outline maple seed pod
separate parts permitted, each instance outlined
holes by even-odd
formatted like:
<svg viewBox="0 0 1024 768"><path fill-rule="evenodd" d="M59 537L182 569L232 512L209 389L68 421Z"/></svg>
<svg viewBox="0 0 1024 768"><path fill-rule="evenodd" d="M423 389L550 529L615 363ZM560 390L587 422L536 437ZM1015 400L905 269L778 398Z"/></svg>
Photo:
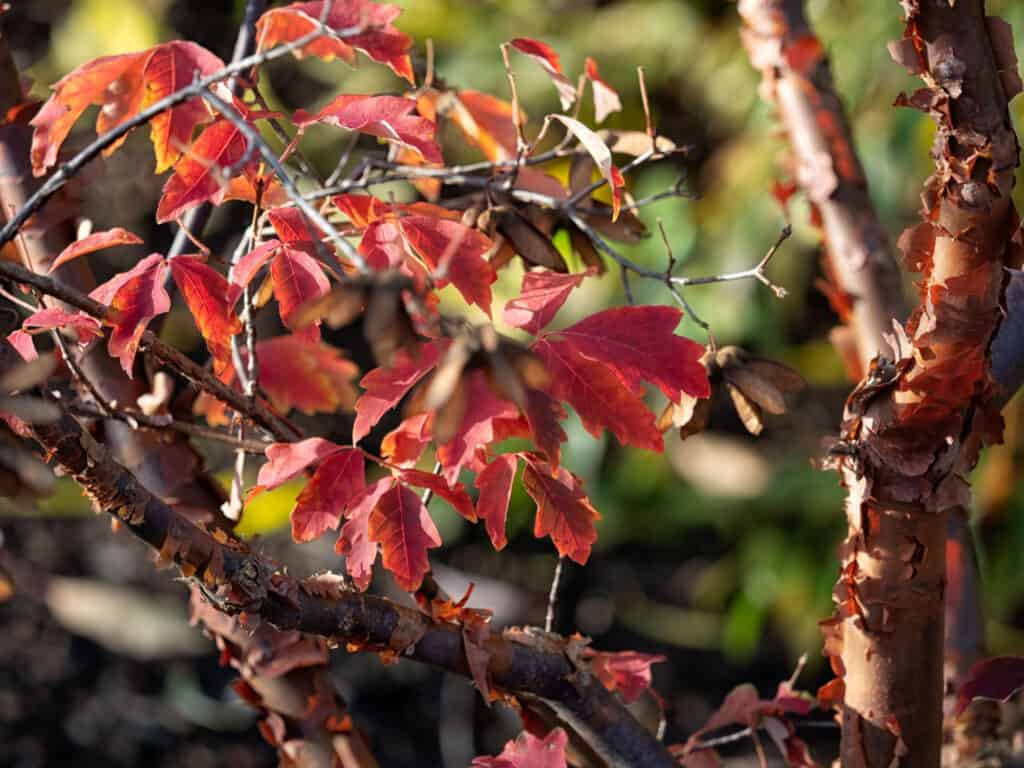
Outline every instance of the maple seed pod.
<svg viewBox="0 0 1024 768"><path fill-rule="evenodd" d="M804 379L794 370L776 361L751 356L739 347L728 346L719 349L714 358L715 366L720 369L726 387L737 413L747 430L754 435L759 435L764 427L763 411L779 416L787 412L786 395L798 392L806 386Z"/></svg>
<svg viewBox="0 0 1024 768"><path fill-rule="evenodd" d="M509 210L502 213L498 222L497 231L511 243L517 253L529 264L544 267L563 274L568 272L568 266L549 238L528 220L518 212Z"/></svg>

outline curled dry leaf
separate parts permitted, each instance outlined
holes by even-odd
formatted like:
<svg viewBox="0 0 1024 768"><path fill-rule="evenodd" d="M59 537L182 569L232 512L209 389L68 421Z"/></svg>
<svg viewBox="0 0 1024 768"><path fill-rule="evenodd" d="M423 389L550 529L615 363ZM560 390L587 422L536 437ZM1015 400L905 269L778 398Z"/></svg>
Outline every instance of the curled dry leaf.
<svg viewBox="0 0 1024 768"><path fill-rule="evenodd" d="M721 347L715 354L707 352L701 359L713 384L725 387L736 411L747 430L754 435L760 434L764 426L763 412L777 415L785 414L788 408L787 397L799 392L806 386L806 382L796 371L776 361L752 356L736 346ZM705 429L709 418L711 407L710 399L696 401L684 399L679 405L670 405L663 413L658 423L662 429L677 425L682 439Z"/></svg>
<svg viewBox="0 0 1024 768"><path fill-rule="evenodd" d="M595 119L597 123L601 123L612 113L622 111L622 105L618 93L613 89L601 78L596 61L592 57L587 57L585 63L585 70L587 77L591 82L595 109Z"/></svg>
<svg viewBox="0 0 1024 768"><path fill-rule="evenodd" d="M611 151L597 134L577 120L563 115L551 115L550 118L563 123L570 132L575 136L593 159L598 169L611 191L613 203L612 208L612 223L618 218L625 182L618 168L614 165Z"/></svg>
<svg viewBox="0 0 1024 768"><path fill-rule="evenodd" d="M567 110L576 100L576 88L570 80L563 73L559 55L547 44L537 40L526 38L515 38L509 42L515 48L535 61L548 75L559 94L562 109Z"/></svg>

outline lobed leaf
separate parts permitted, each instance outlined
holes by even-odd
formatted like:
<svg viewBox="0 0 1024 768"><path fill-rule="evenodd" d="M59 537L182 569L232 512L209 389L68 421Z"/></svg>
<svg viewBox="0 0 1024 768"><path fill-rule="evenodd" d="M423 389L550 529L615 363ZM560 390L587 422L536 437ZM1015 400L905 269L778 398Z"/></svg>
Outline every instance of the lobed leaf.
<svg viewBox="0 0 1024 768"><path fill-rule="evenodd" d="M422 346L416 358L404 353L399 356L394 365L388 368L378 368L368 373L360 382L365 391L355 404L356 419L353 428L353 442L356 443L368 434L384 414L396 406L415 384L437 365L440 355L440 349L436 343L429 343Z"/></svg>
<svg viewBox="0 0 1024 768"><path fill-rule="evenodd" d="M625 183L620 171L614 164L611 151L598 134L577 120L563 115L551 115L550 118L562 122L576 138L593 159L599 171L610 189L612 196L612 222L616 220L620 212L622 193Z"/></svg>
<svg viewBox="0 0 1024 768"><path fill-rule="evenodd" d="M470 768L567 768L566 751L568 740L566 732L561 728L555 728L543 739L537 737L528 732L524 731L514 740L507 742L501 754L496 757L475 757Z"/></svg>
<svg viewBox="0 0 1024 768"><path fill-rule="evenodd" d="M143 76L145 94L141 105L143 109L189 85L198 77L205 77L224 68L224 61L195 43L184 41L172 41L154 48L144 68ZM211 121L213 116L203 99L197 97L159 114L150 121L151 137L156 158L156 174L161 173L175 164L191 142L192 135L197 125Z"/></svg>
<svg viewBox="0 0 1024 768"><path fill-rule="evenodd" d="M150 50L134 53L102 57L81 65L52 86L53 93L31 122L34 130L31 152L33 175L40 176L56 163L59 150L74 124L86 109L93 105L101 106L96 126L97 135L119 126L138 112L144 98L143 83L143 68L150 55ZM107 150L108 154L115 149L116 145Z"/></svg>
<svg viewBox="0 0 1024 768"><path fill-rule="evenodd" d="M242 330L242 325L233 308L240 291L239 286L230 284L222 275L203 262L201 257L193 255L181 255L170 261L172 275L212 356L214 374L221 378L231 365L231 338Z"/></svg>
<svg viewBox="0 0 1024 768"><path fill-rule="evenodd" d="M328 530L336 530L346 510L360 495L365 487L364 457L360 450L353 448L342 448L324 459L297 499L291 517L293 539L298 542L307 542L317 539Z"/></svg>
<svg viewBox="0 0 1024 768"><path fill-rule="evenodd" d="M346 513L347 521L343 526L335 547L336 553L346 555L346 570L360 589L365 590L369 585L372 575L372 569L377 556L378 546L375 540L371 538L369 523L371 514L382 497L392 489L395 483L395 477L386 476L365 487L351 502Z"/></svg>
<svg viewBox="0 0 1024 768"><path fill-rule="evenodd" d="M480 493L477 505L477 516L485 521L486 529L493 546L497 551L502 549L507 545L506 523L513 482L519 461L515 454L505 454L496 457L476 476L475 485Z"/></svg>
<svg viewBox="0 0 1024 768"><path fill-rule="evenodd" d="M586 276L593 274L592 269L585 273L561 274L544 270L524 273L520 294L506 303L503 318L506 323L536 335L553 319L574 288L578 287Z"/></svg>
<svg viewBox="0 0 1024 768"><path fill-rule="evenodd" d="M627 651L612 653L594 651L588 648L584 653L584 657L590 661L593 671L609 691L618 691L624 703L630 704L638 700L646 689L650 689L652 680L651 665L668 660L662 655L643 654L633 651Z"/></svg>
<svg viewBox="0 0 1024 768"><path fill-rule="evenodd" d="M152 317L170 310L170 298L164 287L164 270L166 266L162 254L154 253L142 260L131 270L117 275L110 280L94 289L89 295L93 300L108 305L110 310L107 321L112 327L108 344L109 353L120 360L123 369L129 378L133 377L133 364L141 337Z"/></svg>
<svg viewBox="0 0 1024 768"><path fill-rule="evenodd" d="M537 504L534 531L536 537L550 536L559 554L569 558L582 565L588 560L592 546L596 539L595 523L600 517L584 492L582 482L577 476L562 467L554 469L545 459L534 453L523 453L526 464L523 476L524 488Z"/></svg>
<svg viewBox="0 0 1024 768"><path fill-rule="evenodd" d="M252 495L275 488L294 478L309 466L341 451L343 447L323 438L315 437L292 443L274 443L267 447L265 454L268 460L260 469L257 479L257 486L252 490Z"/></svg>
<svg viewBox="0 0 1024 768"><path fill-rule="evenodd" d="M60 308L44 308L25 318L20 329L8 334L7 340L27 363L37 359L38 355L32 340L32 331L43 331L52 329L69 328L73 329L78 333L80 343L84 345L92 338L102 336L102 326L96 319L81 312L72 313Z"/></svg>
<svg viewBox="0 0 1024 768"><path fill-rule="evenodd" d="M405 485L396 485L383 494L370 514L368 524L369 540L380 543L383 564L393 575L398 585L407 592L415 592L421 584L424 575L430 569L427 550L441 546L440 536L427 509L418 495Z"/></svg>
<svg viewBox="0 0 1024 768"><path fill-rule="evenodd" d="M174 173L166 182L157 208L156 219L158 223L165 223L178 218L190 209L207 202L218 206L224 199L228 189L222 169L233 167L243 159L247 144L245 137L235 124L225 118L219 118L203 130L186 155L177 162Z"/></svg>

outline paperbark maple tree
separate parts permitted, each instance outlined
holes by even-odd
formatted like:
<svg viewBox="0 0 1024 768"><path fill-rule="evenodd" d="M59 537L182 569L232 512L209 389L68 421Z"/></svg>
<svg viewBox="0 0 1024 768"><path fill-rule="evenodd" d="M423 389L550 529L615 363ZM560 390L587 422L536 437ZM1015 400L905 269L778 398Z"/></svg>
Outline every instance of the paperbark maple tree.
<svg viewBox="0 0 1024 768"><path fill-rule="evenodd" d="M270 9L251 1L231 63L188 41L88 62L60 80L42 105L23 94L8 53L3 59L6 162L24 164L5 176L0 246L15 242L22 264L0 261L0 275L28 315L7 340L27 362L39 357L31 336L51 335L65 371L0 379L10 393L39 386L49 410L0 400L10 433L32 439L110 515L193 581L194 611L241 673L240 693L267 713L261 729L286 764L373 766L373 757L324 673L329 644L424 662L470 677L484 697L518 706L530 732L474 766L565 766L567 745L577 762L651 766L716 762L707 732L731 724L768 732L790 765L813 764L790 719L808 713L812 702L785 682L769 702L742 685L689 742L668 749L624 708L647 690L657 656L593 651L585 641L528 629L493 631L489 611L450 600L431 575L430 551L443 544L426 502L437 495L502 549L511 490L521 465L523 487L536 504L534 536L548 538L559 556L587 563L601 519L579 477L561 459L567 404L595 437L608 430L622 444L661 452L665 428L700 429L714 380L722 380L749 430L760 431L761 409L779 413L799 377L781 366L679 335L686 286L752 278L785 295L764 273L775 248L748 270L706 277L676 276L671 252L664 272L634 263L614 245L647 232L627 185L631 173L678 151L648 120L644 132L598 132L580 119L579 104L590 84L597 124L622 105L592 58L575 86L552 47L521 37L502 45L512 99L456 89L413 67L413 41L400 30L398 7L369 0L319 0ZM989 373L1007 267L1018 263L1019 223L1009 197L1018 149L1005 106L1020 88L1008 29L977 2L906 1L907 29L893 55L925 80L926 87L902 102L932 113L939 127L921 225L900 239L908 267L923 274L920 307L902 329L895 276L819 46L793 2L741 2L752 58L773 85L796 155L817 162L796 172L827 234L835 303L854 335L835 337L858 378L832 458L849 493L836 617L826 623L826 651L838 676L818 697L841 712L843 765L938 765L941 735L945 539L949 510L966 506L965 478L1000 400ZM119 227L77 240L47 206L75 173L148 122L157 173L170 171L154 218L193 228L203 212L234 199L252 208L232 257L219 259L201 244L201 227L185 234L200 253L152 253L99 286L89 274L87 254L142 240ZM306 475L290 521L296 542L336 533L346 573L296 578L231 533L241 504L244 458L253 452L266 457L250 496ZM291 117L267 109L256 89L261 66L286 55L375 61L401 78L404 96L341 93L315 114L299 108ZM569 327L546 331L574 290L603 274L609 261L628 276L658 281L679 307L633 305L597 310ZM385 146L322 182L302 158L302 134L313 124L374 137ZM530 132L514 85L519 53L549 76L566 114L550 114ZM209 352L210 367L196 365L147 327L171 308L172 294L189 311ZM494 318L493 283L516 255L526 267L521 289L499 316L534 339L511 338L469 318L472 306ZM204 473L188 435L231 443L240 456L230 502ZM290 413L354 412L350 444L305 435L287 419ZM359 318L376 364L362 371L321 333ZM142 379L142 356L153 374L195 386L194 421L181 416ZM75 123L90 106L99 106L95 141L64 161L61 150ZM438 125L448 122L483 161L447 166ZM416 609L364 594L381 568L418 602ZM403 407L404 419L374 454L359 444L385 415ZM284 333L258 340L252 319L273 296ZM397 180L418 191L416 202L383 201L371 192ZM564 230L585 270L573 272L551 235ZM437 292L450 284L462 298L463 314L441 312ZM670 401L660 420L645 402L645 384ZM567 183L545 172L564 158L571 164ZM431 452L437 464L433 474L416 467ZM271 650L258 659L250 630ZM45 182L31 192L26 167Z"/></svg>

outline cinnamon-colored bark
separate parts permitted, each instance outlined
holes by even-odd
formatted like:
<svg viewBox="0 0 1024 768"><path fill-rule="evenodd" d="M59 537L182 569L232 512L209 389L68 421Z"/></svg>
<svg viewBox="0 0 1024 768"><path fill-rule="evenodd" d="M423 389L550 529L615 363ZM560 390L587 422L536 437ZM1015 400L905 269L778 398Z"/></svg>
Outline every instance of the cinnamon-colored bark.
<svg viewBox="0 0 1024 768"><path fill-rule="evenodd" d="M835 282L836 301L849 327L832 333L842 352L853 351L846 358L852 369L866 371L871 359L885 348L883 335L891 330L891 320L904 317L899 275L886 234L871 202L865 175L859 161L843 106L834 88L827 55L805 19L802 0L740 0L739 11L745 25L741 34L752 63L763 72L762 95L775 104L792 151L795 181L810 201L825 238L828 271Z"/></svg>
<svg viewBox="0 0 1024 768"><path fill-rule="evenodd" d="M1019 153L1000 76L1006 63L995 58L981 2L931 0L909 4L905 39L892 49L898 60L919 72L927 86L906 101L929 112L938 124L933 154L937 171L924 186L922 224L904 234L900 244L909 267L922 273L921 304L908 323L909 336L895 362L881 361L848 399L841 448L834 453L847 492L848 536L843 546L841 575L835 591L837 614L826 624L827 648L840 679L825 691L841 701L843 731L841 759L844 766L938 766L942 739L943 645L946 534L950 512L968 501L963 448L990 398L988 348L1000 318L1000 302L1011 237L1019 222L1009 197Z"/></svg>

